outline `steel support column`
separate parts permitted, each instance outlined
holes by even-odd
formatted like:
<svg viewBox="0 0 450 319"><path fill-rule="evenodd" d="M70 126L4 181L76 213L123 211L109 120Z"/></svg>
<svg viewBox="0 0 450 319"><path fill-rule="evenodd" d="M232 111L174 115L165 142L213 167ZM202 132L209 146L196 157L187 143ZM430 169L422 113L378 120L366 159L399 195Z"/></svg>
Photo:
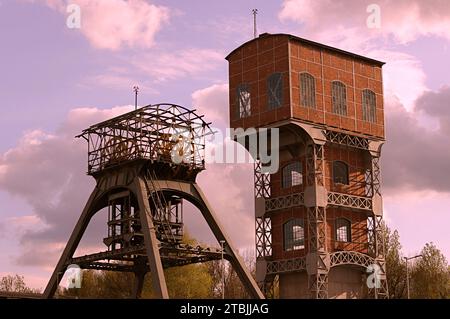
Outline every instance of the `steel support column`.
<svg viewBox="0 0 450 319"><path fill-rule="evenodd" d="M306 257L306 267L308 275L308 285L312 299L324 299L328 298L328 283L329 259L329 255L326 248L326 217L327 195L324 185L324 146L319 144L312 143L307 146L306 163L307 185L305 192L305 204L307 213L308 231L308 253Z"/></svg>

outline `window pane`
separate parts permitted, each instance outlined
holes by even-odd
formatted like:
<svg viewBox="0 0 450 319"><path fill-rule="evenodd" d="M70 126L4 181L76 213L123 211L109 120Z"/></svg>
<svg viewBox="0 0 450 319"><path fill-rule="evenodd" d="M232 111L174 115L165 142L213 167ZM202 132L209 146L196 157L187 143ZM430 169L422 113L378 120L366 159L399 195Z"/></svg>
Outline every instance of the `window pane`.
<svg viewBox="0 0 450 319"><path fill-rule="evenodd" d="M287 251L304 249L304 230L303 219L296 218L285 223L284 226L284 249Z"/></svg>
<svg viewBox="0 0 450 319"><path fill-rule="evenodd" d="M303 183L303 179L302 168L301 162L295 162L287 165L283 168L282 175L282 184L283 188L288 188L294 186L300 185Z"/></svg>
<svg viewBox="0 0 450 319"><path fill-rule="evenodd" d="M366 121L374 123L376 122L376 96L374 92L366 89L367 90L363 90L362 97L363 116L363 120Z"/></svg>
<svg viewBox="0 0 450 319"><path fill-rule="evenodd" d="M350 222L346 219L340 218L336 220L336 241L345 242L350 242L351 240L351 226Z"/></svg>
<svg viewBox="0 0 450 319"><path fill-rule="evenodd" d="M333 113L345 116L347 115L346 98L346 87L343 83L338 81L334 81L333 83L332 81L332 103Z"/></svg>
<svg viewBox="0 0 450 319"><path fill-rule="evenodd" d="M267 87L268 105L269 109L274 109L280 107L282 104L282 74L280 73L275 73L270 76L269 77L267 81Z"/></svg>
<svg viewBox="0 0 450 319"><path fill-rule="evenodd" d="M242 84L238 86L237 91L237 96L238 114L239 118L243 118L247 117L251 115L251 101L250 90L249 85L245 84Z"/></svg>
<svg viewBox="0 0 450 319"><path fill-rule="evenodd" d="M341 161L334 161L333 164L333 182L336 184L342 184L349 185L348 168L347 164Z"/></svg>
<svg viewBox="0 0 450 319"><path fill-rule="evenodd" d="M300 76L300 100L301 106L305 107L314 108L316 107L315 100L315 80L313 76L307 73L301 73Z"/></svg>

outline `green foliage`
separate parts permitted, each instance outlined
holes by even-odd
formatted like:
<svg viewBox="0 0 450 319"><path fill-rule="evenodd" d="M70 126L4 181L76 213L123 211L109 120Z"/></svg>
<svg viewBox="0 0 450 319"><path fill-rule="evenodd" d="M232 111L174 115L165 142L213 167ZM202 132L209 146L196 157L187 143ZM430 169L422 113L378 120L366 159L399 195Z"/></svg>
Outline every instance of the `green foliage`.
<svg viewBox="0 0 450 319"><path fill-rule="evenodd" d="M134 275L127 273L123 273L106 271L84 270L82 274L82 284L81 288L63 289L59 292L59 296L64 297L87 298L117 299L122 298L129 298L131 295Z"/></svg>
<svg viewBox="0 0 450 319"><path fill-rule="evenodd" d="M60 297L93 298L130 298L132 294L134 282L134 274L105 271L84 270L82 277L82 287L79 289L61 289L59 292ZM180 267L169 268L164 271L170 298L183 299L190 299L211 298L211 286L213 281L206 264L193 264ZM145 278L142 294L142 298L154 298L154 294L151 279L151 275L149 272ZM197 245L197 242L185 233L184 242L193 246Z"/></svg>
<svg viewBox="0 0 450 319"><path fill-rule="evenodd" d="M449 298L449 285L450 275L447 261L445 257L437 247L432 243L427 243L421 252L422 257L414 264L411 273L411 279L412 286L411 293L411 297L416 298L436 299Z"/></svg>
<svg viewBox="0 0 450 319"><path fill-rule="evenodd" d="M427 243L421 252L422 257L409 262L410 284L410 294L411 298L425 298L429 299L446 298L450 298L450 269L444 256L438 248L432 243ZM401 250L400 237L397 230L393 232L385 225L383 225L383 233L386 249L385 254L389 292L390 298L395 299L407 298L406 271L406 262Z"/></svg>
<svg viewBox="0 0 450 319"><path fill-rule="evenodd" d="M170 298L177 299L200 299L211 298L210 291L211 291L212 279L210 275L206 264L194 264L185 266L169 268L164 271ZM147 274L142 295L143 298L154 298L155 296L152 287L151 274Z"/></svg>
<svg viewBox="0 0 450 319"><path fill-rule="evenodd" d="M385 225L383 225L383 234L385 242L385 254L387 274L388 282L388 286L390 298L395 299L400 299L406 297L406 266L401 251L402 247L400 243L400 239L397 229L392 233L390 229Z"/></svg>

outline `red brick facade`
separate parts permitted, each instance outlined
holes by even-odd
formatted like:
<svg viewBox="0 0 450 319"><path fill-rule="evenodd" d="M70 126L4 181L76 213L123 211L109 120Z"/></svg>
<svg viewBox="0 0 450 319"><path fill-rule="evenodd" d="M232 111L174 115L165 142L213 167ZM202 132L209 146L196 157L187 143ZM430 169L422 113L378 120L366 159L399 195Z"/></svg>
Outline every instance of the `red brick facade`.
<svg viewBox="0 0 450 319"><path fill-rule="evenodd" d="M383 89L382 82L382 63L377 61L315 43L285 34L271 35L266 34L244 44L232 52L227 58L229 62L229 83L230 125L234 128L242 128L286 125L286 120L296 120L306 123L316 124L327 129L368 138L384 139ZM324 149L325 154L324 185L328 191L359 196L367 196L365 186L365 174L371 165L366 150L327 143ZM307 244L308 233L306 225L306 208L301 206L268 213L272 223L272 259L288 259L307 255ZM367 213L359 211L354 211L341 207L327 207L327 251L332 252L338 250L349 250L366 253L368 245ZM301 149L298 154L286 161L281 160L279 172L271 175L271 197L276 197L303 192L306 184L306 163L305 150ZM305 249L287 251L284 248L283 225L293 218L305 219ZM267 77L276 72L282 73L282 102L280 108L268 109ZM282 167L294 161L299 161L303 168L303 181L301 185L286 188L282 188ZM300 74L305 72L313 76L315 85L315 108L301 106ZM345 85L347 116L335 114L332 109L332 81L340 81ZM240 118L238 107L237 88L242 84L247 84L250 90L251 102L251 116ZM373 92L376 98L375 121L363 121L362 91L367 89ZM336 242L335 223L337 218L345 218L351 222L351 242ZM349 185L335 184L332 179L334 161L344 161L348 166Z"/></svg>

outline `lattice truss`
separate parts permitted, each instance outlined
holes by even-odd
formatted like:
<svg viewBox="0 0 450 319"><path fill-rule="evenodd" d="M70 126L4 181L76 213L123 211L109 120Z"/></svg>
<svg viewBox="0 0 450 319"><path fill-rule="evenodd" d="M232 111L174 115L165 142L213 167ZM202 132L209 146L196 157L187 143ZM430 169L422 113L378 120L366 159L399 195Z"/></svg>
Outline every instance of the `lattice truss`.
<svg viewBox="0 0 450 319"><path fill-rule="evenodd" d="M344 145L356 148L367 150L369 149L369 140L366 138L361 137L333 131L327 130L324 133L327 140L329 142L341 145Z"/></svg>
<svg viewBox="0 0 450 319"><path fill-rule="evenodd" d="M270 174L268 173L263 173L262 170L263 166L260 160L255 160L254 167L254 184L255 198L268 198L271 196L270 181Z"/></svg>
<svg viewBox="0 0 450 319"><path fill-rule="evenodd" d="M268 261L267 266L267 275L276 274L290 272L306 270L306 258L304 257L300 257L298 258L280 260Z"/></svg>
<svg viewBox="0 0 450 319"><path fill-rule="evenodd" d="M346 194L333 192L328 192L328 204L333 206L337 206L351 208L372 211L372 199L367 197L363 197L350 195Z"/></svg>
<svg viewBox="0 0 450 319"><path fill-rule="evenodd" d="M206 122L192 110L174 104L158 104L146 106L92 126L85 130L78 136L86 139L88 143L88 173L91 174L127 161L138 159L145 159L187 165L199 169L204 169L205 136L213 133Z"/></svg>
<svg viewBox="0 0 450 319"><path fill-rule="evenodd" d="M307 185L311 186L315 185L324 186L324 146L316 144L310 144L307 146L306 159L306 163Z"/></svg>
<svg viewBox="0 0 450 319"><path fill-rule="evenodd" d="M308 229L309 239L308 243L310 252L326 252L326 207L307 207Z"/></svg>
<svg viewBox="0 0 450 319"><path fill-rule="evenodd" d="M265 202L265 209L266 213L282 209L300 206L304 204L304 193L302 192L303 193L298 193L290 194L285 196L281 196L273 198L266 199Z"/></svg>
<svg viewBox="0 0 450 319"><path fill-rule="evenodd" d="M353 251L337 251L339 252L334 252L330 254L330 267L333 267L341 265L355 265L365 267L367 268L375 262L373 258L365 254Z"/></svg>
<svg viewBox="0 0 450 319"><path fill-rule="evenodd" d="M271 219L268 217L262 217L260 218L256 218L256 250L257 258L268 257L272 255L272 230Z"/></svg>
<svg viewBox="0 0 450 319"><path fill-rule="evenodd" d="M327 299L328 297L328 273L316 273L318 274L310 275L308 279L309 289L312 295L313 299Z"/></svg>

